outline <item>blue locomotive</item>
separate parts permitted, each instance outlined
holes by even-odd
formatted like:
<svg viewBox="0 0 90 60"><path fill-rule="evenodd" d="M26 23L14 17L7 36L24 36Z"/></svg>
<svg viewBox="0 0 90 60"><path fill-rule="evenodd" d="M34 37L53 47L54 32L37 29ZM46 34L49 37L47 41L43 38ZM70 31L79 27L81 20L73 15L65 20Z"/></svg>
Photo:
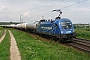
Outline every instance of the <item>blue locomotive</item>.
<svg viewBox="0 0 90 60"><path fill-rule="evenodd" d="M70 40L71 42L72 38L76 37L76 35L74 31L74 27L72 23L69 19L63 18L61 20L60 14L59 14L58 18L57 16L55 20L40 20L38 24L36 26L36 32L40 33L41 34L49 35L53 37L59 38L62 42L63 39ZM61 13L63 12L59 12Z"/></svg>

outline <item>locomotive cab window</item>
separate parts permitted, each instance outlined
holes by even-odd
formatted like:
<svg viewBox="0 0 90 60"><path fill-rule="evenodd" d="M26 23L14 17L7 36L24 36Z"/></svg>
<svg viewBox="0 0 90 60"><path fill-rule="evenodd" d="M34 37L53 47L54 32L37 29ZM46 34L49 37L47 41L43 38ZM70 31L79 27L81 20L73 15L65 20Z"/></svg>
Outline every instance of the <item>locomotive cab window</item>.
<svg viewBox="0 0 90 60"><path fill-rule="evenodd" d="M62 29L71 29L72 27L72 26L71 22L67 21L63 22L60 23L62 27Z"/></svg>

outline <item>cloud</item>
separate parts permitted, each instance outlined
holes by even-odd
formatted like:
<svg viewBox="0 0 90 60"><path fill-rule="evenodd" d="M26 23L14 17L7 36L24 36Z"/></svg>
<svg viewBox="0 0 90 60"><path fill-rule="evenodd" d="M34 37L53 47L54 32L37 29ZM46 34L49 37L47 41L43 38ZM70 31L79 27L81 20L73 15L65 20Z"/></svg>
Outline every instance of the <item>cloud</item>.
<svg viewBox="0 0 90 60"><path fill-rule="evenodd" d="M45 19L52 18L54 18L59 15L58 14L57 12L52 12L53 9L62 9L60 10L64 13L60 16L65 17L72 19L74 22L78 22L78 20L84 20L84 18L90 19L88 18L90 17L86 17L84 16L89 16L90 14L89 15L90 11L90 5L89 7L90 1L88 0L88 2L82 3L74 5L73 5L73 4L77 3L79 1L77 0L0 0L0 22L1 20L6 21L11 21L9 20L15 21L19 21L20 19L20 15L24 15L22 17L23 21L28 22L26 21L30 22L36 20L40 20L43 15ZM79 0L82 1L84 0ZM72 5L74 6L71 6L70 5ZM68 6L69 6L70 6L69 8ZM2 15L4 16L1 16ZM80 19L81 18L83 19Z"/></svg>
<svg viewBox="0 0 90 60"><path fill-rule="evenodd" d="M79 12L83 13L87 13L90 12L90 8L79 8L81 7L77 8L79 7L76 7L68 9L71 11L68 11L64 14L73 13L75 14L76 12L80 13Z"/></svg>
<svg viewBox="0 0 90 60"><path fill-rule="evenodd" d="M6 10L6 6L2 6L0 9L0 11Z"/></svg>
<svg viewBox="0 0 90 60"><path fill-rule="evenodd" d="M28 12L30 11L26 12L25 11L24 16L30 16L30 12Z"/></svg>
<svg viewBox="0 0 90 60"><path fill-rule="evenodd" d="M90 8L79 8L75 11L86 12L90 12Z"/></svg>

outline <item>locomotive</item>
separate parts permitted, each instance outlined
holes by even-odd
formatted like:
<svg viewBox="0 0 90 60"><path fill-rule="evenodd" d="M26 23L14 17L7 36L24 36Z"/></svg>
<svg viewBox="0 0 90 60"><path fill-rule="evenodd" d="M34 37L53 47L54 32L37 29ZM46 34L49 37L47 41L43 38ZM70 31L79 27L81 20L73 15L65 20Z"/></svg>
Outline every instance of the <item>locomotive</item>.
<svg viewBox="0 0 90 60"><path fill-rule="evenodd" d="M38 24L36 24L36 32L40 34L44 34L47 35L61 39L59 40L62 41L66 41L64 40L68 41L71 41L73 37L74 39L76 36L75 32L74 31L74 27L71 21L72 20L70 20L66 18L62 18L61 20L60 14L62 14L62 13L59 9L58 11L60 12L59 16L54 19L56 20L47 20L49 21L45 20L40 20ZM54 10L52 11L56 11L58 10Z"/></svg>
<svg viewBox="0 0 90 60"><path fill-rule="evenodd" d="M22 24L12 25L14 26L11 25L6 27L11 27L24 30L29 31L31 31L32 33L32 31L39 34L42 34L50 36L55 37L60 39L60 41L71 41L73 40L71 39L76 37L76 35L74 31L74 27L70 19L65 18L61 18L60 15L61 14L62 14L61 10L52 10L55 11L59 11L59 13L60 13L58 17L57 16L54 20L50 19L52 20L47 20L43 19L39 21L37 22L39 23L34 24L20 23Z"/></svg>
<svg viewBox="0 0 90 60"><path fill-rule="evenodd" d="M40 20L39 24L36 25L36 32L42 34L48 35L62 39L68 39L66 40L71 39L75 37L74 27L71 21L68 19L62 18L64 19L56 19L52 21L51 19L51 21L41 20Z"/></svg>

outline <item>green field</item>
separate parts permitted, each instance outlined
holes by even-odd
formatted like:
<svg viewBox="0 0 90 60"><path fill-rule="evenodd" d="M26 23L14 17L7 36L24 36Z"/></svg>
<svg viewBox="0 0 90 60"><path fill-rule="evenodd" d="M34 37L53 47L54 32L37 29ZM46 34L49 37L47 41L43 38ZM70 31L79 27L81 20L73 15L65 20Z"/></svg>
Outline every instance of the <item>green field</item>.
<svg viewBox="0 0 90 60"><path fill-rule="evenodd" d="M1 26L0 29L0 39L3 34L4 32L4 30Z"/></svg>
<svg viewBox="0 0 90 60"><path fill-rule="evenodd" d="M90 40L90 28L76 28L75 31L78 38L81 38Z"/></svg>
<svg viewBox="0 0 90 60"><path fill-rule="evenodd" d="M0 44L0 60L10 60L10 37L8 31L4 39Z"/></svg>
<svg viewBox="0 0 90 60"><path fill-rule="evenodd" d="M31 37L29 33L28 35L27 33L16 30L11 29L12 32L16 39L17 43L18 46L21 54L22 60L90 60L90 54L82 52L76 50L71 47L67 47L60 44L56 42L51 41L49 42L48 42L44 40L42 40L38 38Z"/></svg>

